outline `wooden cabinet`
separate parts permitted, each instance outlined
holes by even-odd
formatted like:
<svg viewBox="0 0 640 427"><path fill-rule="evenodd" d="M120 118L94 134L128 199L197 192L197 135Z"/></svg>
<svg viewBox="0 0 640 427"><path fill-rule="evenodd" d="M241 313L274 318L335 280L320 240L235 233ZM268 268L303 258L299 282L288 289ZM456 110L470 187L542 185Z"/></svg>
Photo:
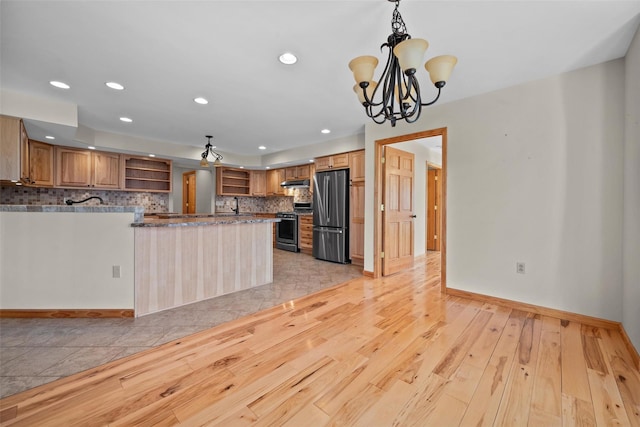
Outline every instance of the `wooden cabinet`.
<svg viewBox="0 0 640 427"><path fill-rule="evenodd" d="M28 174L28 140L22 119L8 116L0 116L0 181L20 181L24 175ZM26 161L27 165L23 165Z"/></svg>
<svg viewBox="0 0 640 427"><path fill-rule="evenodd" d="M365 182L364 165L364 149L358 151L349 153L350 167L350 178L351 182L350 193L350 256L353 264L358 265L364 265L364 186Z"/></svg>
<svg viewBox="0 0 640 427"><path fill-rule="evenodd" d="M285 196L285 189L280 185L285 179L285 169L279 168L281 169L274 169L268 170L266 174L267 180L267 196Z"/></svg>
<svg viewBox="0 0 640 427"><path fill-rule="evenodd" d="M222 196L250 196L250 179L251 171L237 168L220 167L216 169L216 194Z"/></svg>
<svg viewBox="0 0 640 427"><path fill-rule="evenodd" d="M297 166L287 167L285 170L285 180L296 179L310 179L310 165L299 165Z"/></svg>
<svg viewBox="0 0 640 427"><path fill-rule="evenodd" d="M91 151L87 150L81 150L63 147L55 147L56 167L56 174L55 185L61 187L91 187Z"/></svg>
<svg viewBox="0 0 640 427"><path fill-rule="evenodd" d="M99 152L88 150L81 150L64 147L55 147L56 169L56 174L55 185L59 187L65 187L76 188L87 187L105 189L121 189L120 175L121 163L120 155L115 153ZM33 151L33 146L29 151Z"/></svg>
<svg viewBox="0 0 640 427"><path fill-rule="evenodd" d="M120 174L121 162L120 155L115 153L99 152L92 152L92 172L93 170L92 186L97 188L112 189L121 189L120 178Z"/></svg>
<svg viewBox="0 0 640 427"><path fill-rule="evenodd" d="M334 155L316 158L315 161L316 171L321 171L335 169L340 169L349 168L349 153L341 153Z"/></svg>
<svg viewBox="0 0 640 427"><path fill-rule="evenodd" d="M24 164L28 171L22 178L27 185L50 187L54 185L54 146L39 141L29 140L27 148L27 157L28 161Z"/></svg>
<svg viewBox="0 0 640 427"><path fill-rule="evenodd" d="M365 150L358 150L360 151L349 152L349 158L350 180L353 182L359 182L365 180Z"/></svg>
<svg viewBox="0 0 640 427"><path fill-rule="evenodd" d="M299 242L298 246L301 251L311 252L313 247L313 215L299 215L298 218L299 227L298 236Z"/></svg>
<svg viewBox="0 0 640 427"><path fill-rule="evenodd" d="M172 160L124 155L122 158L122 167L124 171L121 182L122 189L130 191L161 192L171 192L172 186Z"/></svg>
<svg viewBox="0 0 640 427"><path fill-rule="evenodd" d="M252 170L250 173L250 196L266 196L267 188L266 171L262 170Z"/></svg>

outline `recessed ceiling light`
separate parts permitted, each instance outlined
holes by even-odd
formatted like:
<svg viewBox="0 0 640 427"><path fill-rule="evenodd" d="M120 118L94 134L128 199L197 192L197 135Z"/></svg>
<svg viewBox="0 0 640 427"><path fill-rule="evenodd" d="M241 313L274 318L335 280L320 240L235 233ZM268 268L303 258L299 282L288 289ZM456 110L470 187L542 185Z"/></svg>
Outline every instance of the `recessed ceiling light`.
<svg viewBox="0 0 640 427"><path fill-rule="evenodd" d="M54 140L55 138L54 136L48 135L44 137L47 139Z"/></svg>
<svg viewBox="0 0 640 427"><path fill-rule="evenodd" d="M124 90L124 86L116 82L105 82L106 86L112 89L117 90Z"/></svg>
<svg viewBox="0 0 640 427"><path fill-rule="evenodd" d="M322 128L321 133L326 134L328 134L332 131L329 129L323 129Z"/></svg>
<svg viewBox="0 0 640 427"><path fill-rule="evenodd" d="M259 146L258 148L261 150L265 150L267 148L264 146Z"/></svg>
<svg viewBox="0 0 640 427"><path fill-rule="evenodd" d="M241 166L238 168L243 169L244 169L244 166Z"/></svg>
<svg viewBox="0 0 640 427"><path fill-rule="evenodd" d="M131 118L125 117L120 117L120 120L127 123L131 123L133 120Z"/></svg>
<svg viewBox="0 0 640 427"><path fill-rule="evenodd" d="M267 165L266 169L270 169L269 165L268 167Z"/></svg>
<svg viewBox="0 0 640 427"><path fill-rule="evenodd" d="M289 52L285 52L279 56L279 61L284 64L287 65L291 65L296 63L297 61L297 57L293 54Z"/></svg>
<svg viewBox="0 0 640 427"><path fill-rule="evenodd" d="M157 155L153 154L149 154L149 157L154 157Z"/></svg>
<svg viewBox="0 0 640 427"><path fill-rule="evenodd" d="M87 148L91 150L95 150L97 148L94 146L88 146Z"/></svg>
<svg viewBox="0 0 640 427"><path fill-rule="evenodd" d="M58 88L65 89L70 89L70 86L67 84L63 82L57 81L50 81L49 83L53 86Z"/></svg>
<svg viewBox="0 0 640 427"><path fill-rule="evenodd" d="M194 98L194 102L198 103L199 104L204 105L208 104L208 100L202 97L196 97L198 98Z"/></svg>
<svg viewBox="0 0 640 427"><path fill-rule="evenodd" d="M312 163L315 161L312 159L311 159L308 161Z"/></svg>

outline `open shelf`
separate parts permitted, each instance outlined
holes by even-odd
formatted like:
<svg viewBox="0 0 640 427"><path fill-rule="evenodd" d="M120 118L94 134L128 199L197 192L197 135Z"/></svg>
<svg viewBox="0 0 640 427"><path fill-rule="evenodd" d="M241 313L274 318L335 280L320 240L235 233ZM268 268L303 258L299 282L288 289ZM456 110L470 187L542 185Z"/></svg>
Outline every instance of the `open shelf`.
<svg viewBox="0 0 640 427"><path fill-rule="evenodd" d="M159 192L170 192L172 175L171 170L171 160L146 158L145 157L123 156L124 172L125 170L123 187L125 190L136 191Z"/></svg>

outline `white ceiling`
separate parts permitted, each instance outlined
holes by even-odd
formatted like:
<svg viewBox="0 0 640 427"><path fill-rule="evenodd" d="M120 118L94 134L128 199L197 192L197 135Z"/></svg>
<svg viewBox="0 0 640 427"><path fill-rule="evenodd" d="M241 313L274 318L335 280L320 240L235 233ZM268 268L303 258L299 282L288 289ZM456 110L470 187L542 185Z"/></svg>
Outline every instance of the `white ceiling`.
<svg viewBox="0 0 640 427"><path fill-rule="evenodd" d="M214 134L214 144L223 152L254 156L326 141L363 132L366 117L352 90L353 79L347 64L353 57L366 54L380 57L379 76L386 56L378 50L389 34L393 3L384 0L336 1L32 1L2 0L0 4L1 33L0 80L2 89L33 96L77 104L79 124L96 130L199 147L206 143L205 134ZM455 54L460 60L439 102L444 103L610 60L624 56L640 19L640 1L436 1L402 0L400 10L411 36L428 39L430 46L425 59L442 54ZM280 64L276 58L284 51L294 52L300 60L293 67ZM425 99L435 93L424 70L419 70ZM118 81L127 88L119 93L105 87L107 81ZM72 85L67 91L49 86L49 80L60 80ZM204 107L193 102L194 97L204 96L211 102ZM134 119L129 125L118 120L122 115ZM322 128L332 129L329 135L320 134Z"/></svg>

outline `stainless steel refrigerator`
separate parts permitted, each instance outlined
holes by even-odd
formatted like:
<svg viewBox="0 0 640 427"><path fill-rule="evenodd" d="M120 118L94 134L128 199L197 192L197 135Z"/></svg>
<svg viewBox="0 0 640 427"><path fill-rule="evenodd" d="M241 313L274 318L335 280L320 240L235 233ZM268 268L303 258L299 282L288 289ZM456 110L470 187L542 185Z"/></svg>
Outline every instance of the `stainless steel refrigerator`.
<svg viewBox="0 0 640 427"><path fill-rule="evenodd" d="M336 170L336 171L316 172L314 179L313 204L313 248L312 253L315 258L341 263L350 263L349 254L349 170Z"/></svg>

